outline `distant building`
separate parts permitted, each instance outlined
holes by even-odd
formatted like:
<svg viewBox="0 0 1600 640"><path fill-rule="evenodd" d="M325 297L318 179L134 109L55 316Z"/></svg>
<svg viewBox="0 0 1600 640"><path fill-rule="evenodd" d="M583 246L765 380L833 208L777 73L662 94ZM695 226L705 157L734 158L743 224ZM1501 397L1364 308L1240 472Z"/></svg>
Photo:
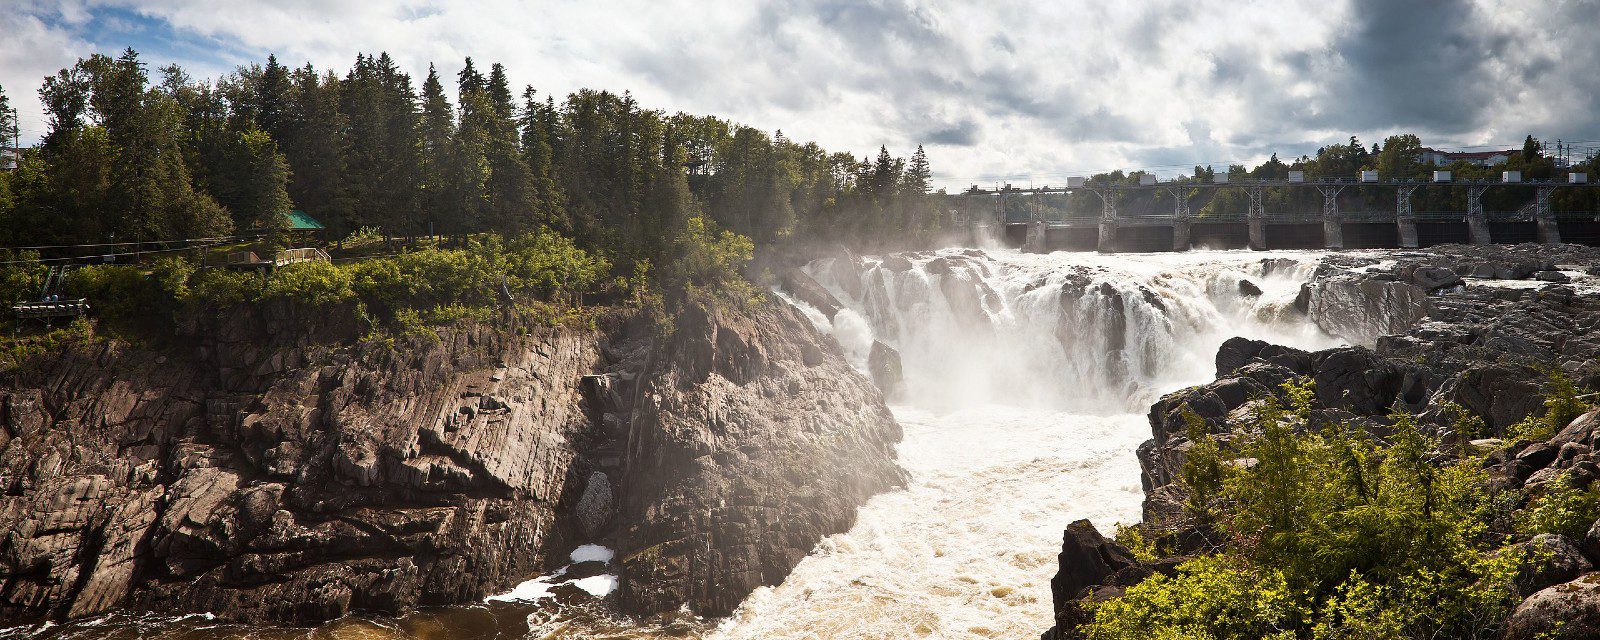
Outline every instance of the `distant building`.
<svg viewBox="0 0 1600 640"><path fill-rule="evenodd" d="M9 171L14 170L19 166L21 155L20 150L7 148L5 149L0 149L0 171Z"/></svg>
<svg viewBox="0 0 1600 640"><path fill-rule="evenodd" d="M1502 165L1515 155L1522 152L1518 150L1490 151L1477 152L1447 152L1423 147L1418 161L1443 167L1459 161L1466 162L1475 166L1486 167Z"/></svg>

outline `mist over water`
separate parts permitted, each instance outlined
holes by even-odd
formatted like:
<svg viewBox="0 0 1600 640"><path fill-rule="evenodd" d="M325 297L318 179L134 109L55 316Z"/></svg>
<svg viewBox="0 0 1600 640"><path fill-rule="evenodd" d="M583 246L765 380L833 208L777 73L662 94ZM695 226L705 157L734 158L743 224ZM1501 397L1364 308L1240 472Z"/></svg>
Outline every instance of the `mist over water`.
<svg viewBox="0 0 1600 640"><path fill-rule="evenodd" d="M1305 348L1323 348L1337 343L1291 310L1295 296L1315 265L1315 254L1229 252L1108 256L947 250L909 258L864 258L859 269L839 258L814 262L805 269L849 307L829 319L810 308L811 320L834 334L856 366L864 368L874 339L899 350L907 384L895 412L906 431L899 458L913 478L906 490L878 496L862 508L852 531L828 538L778 587L760 590L710 636L717 638L1032 638L1051 625L1050 587L1062 530L1072 519L1089 518L1104 530L1137 519L1142 498L1135 448L1150 435L1145 413L1160 394L1213 379L1215 349L1230 336L1244 335Z"/></svg>

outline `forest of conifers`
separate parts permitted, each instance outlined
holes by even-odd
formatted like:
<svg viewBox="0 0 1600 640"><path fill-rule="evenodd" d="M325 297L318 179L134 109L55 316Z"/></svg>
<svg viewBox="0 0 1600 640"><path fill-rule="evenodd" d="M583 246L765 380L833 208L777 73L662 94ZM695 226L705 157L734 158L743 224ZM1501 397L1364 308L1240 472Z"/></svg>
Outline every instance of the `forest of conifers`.
<svg viewBox="0 0 1600 640"><path fill-rule="evenodd" d="M713 117L646 109L629 95L583 89L561 99L528 87L515 94L500 63L481 70L469 57L449 89L432 67L419 86L387 54L359 55L348 72L284 66L273 56L212 81L194 79L174 64L151 71L132 49L115 58L96 54L46 79L39 93L49 128L13 173L0 173L0 246L198 238L283 225L288 209L301 209L327 226L332 239L362 228L393 236L443 235L552 229L591 247L625 255L655 256L690 216L700 214L761 244L792 238L868 242L875 238L909 238L933 232L940 223L937 194L929 194L930 169L920 146L907 161L886 151L867 161Z"/></svg>

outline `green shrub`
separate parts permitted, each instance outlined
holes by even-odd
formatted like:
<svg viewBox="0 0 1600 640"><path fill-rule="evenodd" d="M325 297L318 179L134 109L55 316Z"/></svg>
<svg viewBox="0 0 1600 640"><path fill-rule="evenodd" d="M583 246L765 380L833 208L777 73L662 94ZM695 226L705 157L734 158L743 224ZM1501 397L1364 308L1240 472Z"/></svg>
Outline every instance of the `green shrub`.
<svg viewBox="0 0 1600 640"><path fill-rule="evenodd" d="M708 293L718 299L744 303L754 299L758 294L754 286L741 276L742 269L753 258L753 244L750 239L733 232L719 229L715 223L700 216L687 219L684 230L677 236L675 248L676 258L671 264L667 277L669 288Z"/></svg>
<svg viewBox="0 0 1600 640"><path fill-rule="evenodd" d="M1491 552L1507 541L1503 526L1515 501L1487 492L1487 474L1475 460L1448 462L1438 457L1439 439L1407 414L1390 415L1390 435L1381 439L1356 424L1332 424L1316 430L1310 422L1314 394L1309 384L1289 383L1281 389L1282 398L1263 399L1252 418L1234 426L1232 450L1224 451L1205 434L1199 420L1186 418L1193 443L1180 476L1192 496L1215 490L1215 497L1190 506L1207 514L1227 534L1223 560L1197 565L1177 578L1148 581L1095 609L1095 637L1256 637L1289 632L1294 637L1488 637L1515 603L1511 582L1516 566ZM1254 460L1250 465L1223 464L1231 455Z"/></svg>
<svg viewBox="0 0 1600 640"><path fill-rule="evenodd" d="M1545 487L1544 492L1533 499L1522 513L1518 523L1521 532L1530 536L1545 533L1559 534L1574 538L1581 538L1600 517L1600 488L1592 484L1586 488L1579 488L1570 473L1565 473Z"/></svg>
<svg viewBox="0 0 1600 640"><path fill-rule="evenodd" d="M191 304L211 306L216 309L226 309L238 304L256 301L263 293L264 281L260 275L254 273L227 269L213 268L200 271L189 280L189 294L185 300Z"/></svg>
<svg viewBox="0 0 1600 640"><path fill-rule="evenodd" d="M170 309L170 300L163 300L160 294L161 288L137 266L129 265L101 264L84 266L70 271L66 283L66 289L69 295L86 298L97 317L120 321L156 317L156 310Z"/></svg>
<svg viewBox="0 0 1600 640"><path fill-rule="evenodd" d="M315 305L326 305L353 300L356 296L349 271L327 262L300 262L275 269L267 279L263 294L265 298L283 298L292 299Z"/></svg>
<svg viewBox="0 0 1600 640"><path fill-rule="evenodd" d="M0 301L7 304L36 299L40 296L49 267L38 261L40 255L35 251L26 251L14 252L8 249L0 249Z"/></svg>
<svg viewBox="0 0 1600 640"><path fill-rule="evenodd" d="M1304 613L1280 572L1260 569L1238 558L1217 555L1203 557L1183 563L1174 577L1157 574L1128 589L1125 595L1093 605L1094 621L1084 630L1087 640L1149 640L1154 639L1239 640L1267 638L1290 640Z"/></svg>

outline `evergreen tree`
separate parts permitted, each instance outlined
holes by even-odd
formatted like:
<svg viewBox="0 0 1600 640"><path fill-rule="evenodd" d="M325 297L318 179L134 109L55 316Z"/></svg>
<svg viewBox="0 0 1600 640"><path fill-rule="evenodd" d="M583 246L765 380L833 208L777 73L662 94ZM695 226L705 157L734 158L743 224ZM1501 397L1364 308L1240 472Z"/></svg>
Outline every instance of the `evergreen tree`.
<svg viewBox="0 0 1600 640"><path fill-rule="evenodd" d="M3 88L0 86L0 149L16 149L16 140L19 134L19 124L18 111L11 103Z"/></svg>
<svg viewBox="0 0 1600 640"><path fill-rule="evenodd" d="M291 86L289 70L278 63L274 55L269 55L267 62L255 84L257 110L255 116L256 124L275 140L283 140L287 138L291 120L289 96Z"/></svg>
<svg viewBox="0 0 1600 640"><path fill-rule="evenodd" d="M452 163L455 157L455 123L451 108L435 69L430 63L428 75L423 85L421 118L423 213L430 232L458 231L460 225L446 221L454 209L452 202L455 195L451 187Z"/></svg>
<svg viewBox="0 0 1600 640"><path fill-rule="evenodd" d="M922 145L918 145L911 159L905 179L907 193L918 196L927 194L931 187L931 169Z"/></svg>
<svg viewBox="0 0 1600 640"><path fill-rule="evenodd" d="M343 198L345 192L341 186L344 175L345 119L340 111L341 89L339 79L331 72L320 74L309 64L292 72L292 87L289 94L289 128L278 142L289 164L291 179L287 190L293 203L326 225L340 229L345 226L336 224L351 207Z"/></svg>

